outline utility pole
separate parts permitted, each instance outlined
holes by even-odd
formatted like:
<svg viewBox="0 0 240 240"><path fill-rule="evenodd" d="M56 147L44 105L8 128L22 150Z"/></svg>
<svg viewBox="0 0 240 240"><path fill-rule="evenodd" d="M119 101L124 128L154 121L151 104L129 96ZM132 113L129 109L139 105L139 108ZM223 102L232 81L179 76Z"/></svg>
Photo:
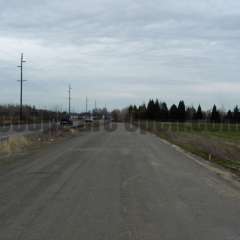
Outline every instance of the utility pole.
<svg viewBox="0 0 240 240"><path fill-rule="evenodd" d="M69 91L68 89L69 95L69 117L71 114L71 91L72 89L70 84L69 87Z"/></svg>
<svg viewBox="0 0 240 240"><path fill-rule="evenodd" d="M88 111L88 97L86 97L86 114Z"/></svg>
<svg viewBox="0 0 240 240"><path fill-rule="evenodd" d="M23 80L23 63L27 63L26 62L23 58L23 52L21 55L20 66L18 66L20 69L20 80L17 81L20 81L20 107L19 118L21 122L23 118L23 111L22 104L23 100L22 102L23 96L22 98L23 92L23 82L27 80Z"/></svg>

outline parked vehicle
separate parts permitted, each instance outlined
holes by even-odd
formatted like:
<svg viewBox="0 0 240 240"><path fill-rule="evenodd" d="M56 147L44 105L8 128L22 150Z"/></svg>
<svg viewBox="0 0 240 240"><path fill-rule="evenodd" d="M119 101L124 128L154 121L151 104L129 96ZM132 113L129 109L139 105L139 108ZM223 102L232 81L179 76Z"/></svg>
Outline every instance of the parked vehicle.
<svg viewBox="0 0 240 240"><path fill-rule="evenodd" d="M61 119L60 124L62 126L72 126L73 124L73 122L71 118L69 117L65 117Z"/></svg>
<svg viewBox="0 0 240 240"><path fill-rule="evenodd" d="M91 118L86 118L85 121L87 123L92 123L93 121L93 119Z"/></svg>

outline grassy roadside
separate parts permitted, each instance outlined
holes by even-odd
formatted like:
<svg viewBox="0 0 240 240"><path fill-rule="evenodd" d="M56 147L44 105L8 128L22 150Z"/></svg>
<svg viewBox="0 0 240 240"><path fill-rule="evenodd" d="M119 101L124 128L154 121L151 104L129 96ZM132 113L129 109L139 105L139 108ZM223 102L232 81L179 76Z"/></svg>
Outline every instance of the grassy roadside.
<svg viewBox="0 0 240 240"><path fill-rule="evenodd" d="M240 176L240 125L226 124L197 123L170 123L152 122L142 121L140 122L135 122L135 125L137 125L144 130L149 131L166 140L192 153L200 156L205 159L216 163L230 170L236 174Z"/></svg>
<svg viewBox="0 0 240 240"><path fill-rule="evenodd" d="M42 131L44 132L33 133L26 135L17 135L10 137L5 141L0 141L0 165L8 165L12 163L15 158L21 159L25 157L27 154L31 154L36 151L41 151L46 147L50 145L60 143L60 142L69 140L74 137L79 135L81 132L88 131L97 131L98 127L99 129L101 125L98 121L97 123L88 124L77 127L72 127L68 126L64 127L57 127Z"/></svg>
<svg viewBox="0 0 240 240"><path fill-rule="evenodd" d="M25 155L33 153L34 151L38 151L43 148L51 144L54 144L70 138L78 134L77 130L68 128L70 129L53 129L39 133L34 133L27 135L22 135L10 137L8 140L0 143L0 166L3 165L8 165L12 163L16 156L17 157L24 157Z"/></svg>

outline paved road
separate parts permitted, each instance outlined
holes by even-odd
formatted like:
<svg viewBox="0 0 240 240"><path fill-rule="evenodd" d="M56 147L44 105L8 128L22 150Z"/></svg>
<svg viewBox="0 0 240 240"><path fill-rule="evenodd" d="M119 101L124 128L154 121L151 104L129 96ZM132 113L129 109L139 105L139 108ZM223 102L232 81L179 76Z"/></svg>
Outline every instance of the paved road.
<svg viewBox="0 0 240 240"><path fill-rule="evenodd" d="M178 152L170 146L163 143L156 137L150 134L144 135L137 132L127 132L120 124L117 131L111 132L102 131L81 133L79 137L72 139L67 142L51 146L40 153L36 153L21 160L10 171L0 169L0 240L6 240L126 240L240 240L240 198L239 191L223 180L219 176Z"/></svg>

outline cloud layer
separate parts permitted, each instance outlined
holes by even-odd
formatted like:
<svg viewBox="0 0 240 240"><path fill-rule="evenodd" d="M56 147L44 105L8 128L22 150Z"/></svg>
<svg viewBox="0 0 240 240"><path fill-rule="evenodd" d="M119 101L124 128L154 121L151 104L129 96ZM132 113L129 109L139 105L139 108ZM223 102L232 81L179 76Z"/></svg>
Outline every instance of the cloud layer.
<svg viewBox="0 0 240 240"><path fill-rule="evenodd" d="M138 1L128 0L117 1L109 0L93 0L87 1L71 0L67 1L59 0L44 1L22 0L0 1L0 75L1 87L0 102L5 103L18 103L19 91L16 80L20 77L17 69L20 53L24 51L27 61L25 65L25 77L28 81L25 85L24 102L42 107L67 106L67 87L70 82L73 88L73 101L75 110L83 109L86 94L93 102L95 98L102 107L106 104L111 108L123 107L131 103L141 103L151 97L157 97L170 103L184 99L189 104L195 104L201 103L207 108L214 103L231 107L239 101L238 94L240 90L239 78L240 52L239 42L240 34L240 2L233 0L227 2L222 0L182 1L174 0L168 1L158 0Z"/></svg>

